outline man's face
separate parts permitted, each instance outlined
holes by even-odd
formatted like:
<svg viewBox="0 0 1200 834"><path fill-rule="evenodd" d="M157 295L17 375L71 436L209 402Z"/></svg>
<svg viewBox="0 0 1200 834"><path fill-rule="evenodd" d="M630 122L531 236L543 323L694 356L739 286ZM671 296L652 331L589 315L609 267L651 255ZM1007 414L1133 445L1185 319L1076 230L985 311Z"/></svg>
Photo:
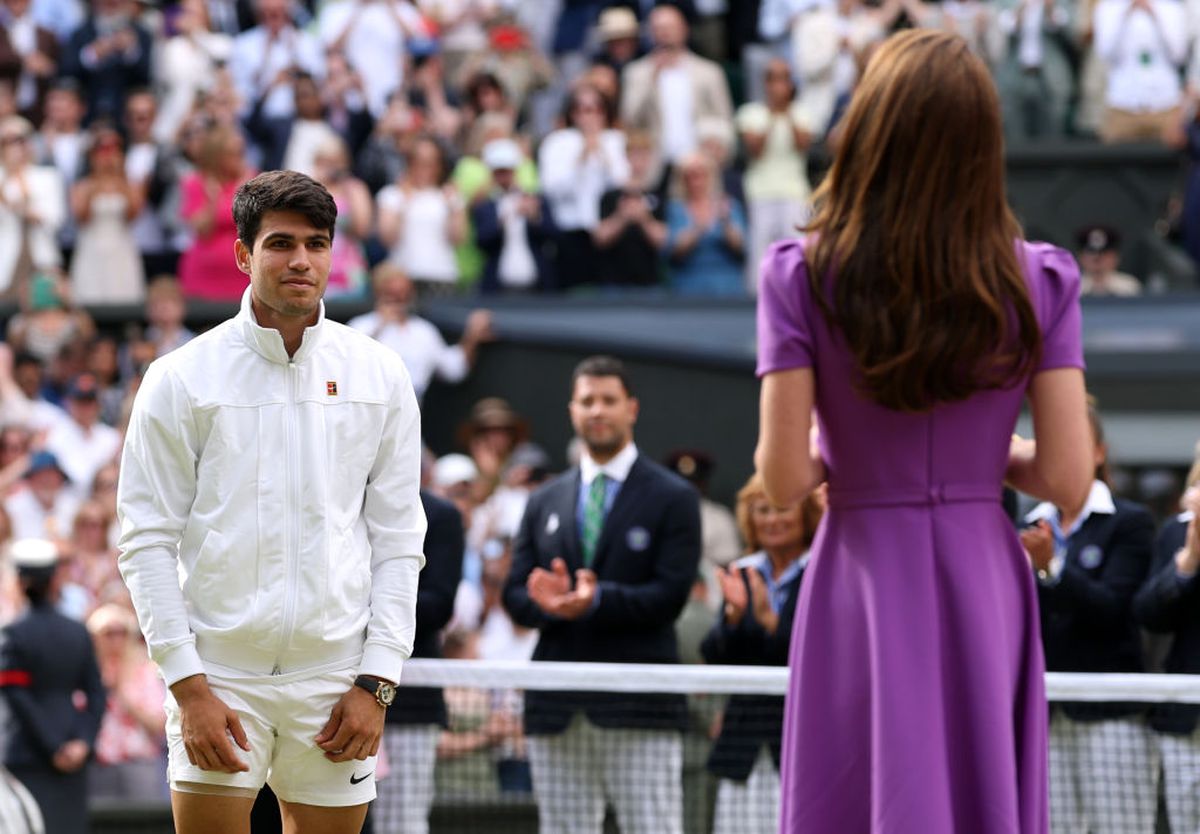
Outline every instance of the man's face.
<svg viewBox="0 0 1200 834"><path fill-rule="evenodd" d="M93 395L88 396L68 397L66 401L68 413L75 422L82 426L90 427L98 421L100 413L100 406L98 398Z"/></svg>
<svg viewBox="0 0 1200 834"><path fill-rule="evenodd" d="M313 227L304 215L290 211L271 211L265 213L252 252L239 239L235 245L238 267L250 277L253 299L276 315L284 319L315 318L326 287L331 266L331 238L329 230Z"/></svg>
<svg viewBox="0 0 1200 834"><path fill-rule="evenodd" d="M620 379L615 376L581 376L576 381L569 409L573 428L594 457L608 457L620 451L632 438L632 432L638 416L638 401L627 393Z"/></svg>
<svg viewBox="0 0 1200 834"><path fill-rule="evenodd" d="M650 14L649 21L652 41L656 47L664 49L675 50L683 48L687 38L687 30L685 20L676 8L668 6L659 6Z"/></svg>
<svg viewBox="0 0 1200 834"><path fill-rule="evenodd" d="M29 475L26 480L30 490L44 505L49 506L53 504L55 499L65 483L63 475L56 469L51 467L42 469Z"/></svg>

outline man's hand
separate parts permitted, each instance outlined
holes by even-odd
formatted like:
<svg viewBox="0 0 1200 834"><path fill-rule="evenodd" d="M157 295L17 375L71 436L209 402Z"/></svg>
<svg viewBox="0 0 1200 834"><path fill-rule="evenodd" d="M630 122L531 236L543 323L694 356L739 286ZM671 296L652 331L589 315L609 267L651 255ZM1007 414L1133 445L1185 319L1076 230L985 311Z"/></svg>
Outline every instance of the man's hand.
<svg viewBox="0 0 1200 834"><path fill-rule="evenodd" d="M339 700L333 708L329 719L315 739L316 745L325 751L325 758L332 762L345 762L353 759L362 760L377 754L384 726L386 711L367 691L357 686L352 686Z"/></svg>
<svg viewBox="0 0 1200 834"><path fill-rule="evenodd" d="M75 739L66 742L54 753L53 764L56 769L63 773L74 773L81 769L85 764L90 753L90 746L82 740Z"/></svg>
<svg viewBox="0 0 1200 834"><path fill-rule="evenodd" d="M595 573L587 569L581 569L575 572L575 588L571 588L571 579L564 560L556 557L552 562L550 571L535 567L527 580L526 587L531 599L546 614L568 620L578 619L589 611L595 599L597 580Z"/></svg>
<svg viewBox="0 0 1200 834"><path fill-rule="evenodd" d="M540 567L535 567L527 578L526 587L528 593L533 602L546 613L550 613L550 609L554 606L560 597L570 592L570 577L567 570L565 561L561 558L556 558L552 561L550 572Z"/></svg>
<svg viewBox="0 0 1200 834"><path fill-rule="evenodd" d="M190 676L170 686L181 713L181 734L190 763L203 770L231 773L249 771L249 766L237 756L230 738L243 750L250 751L250 746L238 714L212 692L203 674Z"/></svg>
<svg viewBox="0 0 1200 834"><path fill-rule="evenodd" d="M1022 530L1019 535L1021 543L1029 555L1032 566L1038 572L1047 571L1054 554L1054 545L1052 533L1047 522L1039 521L1036 525Z"/></svg>

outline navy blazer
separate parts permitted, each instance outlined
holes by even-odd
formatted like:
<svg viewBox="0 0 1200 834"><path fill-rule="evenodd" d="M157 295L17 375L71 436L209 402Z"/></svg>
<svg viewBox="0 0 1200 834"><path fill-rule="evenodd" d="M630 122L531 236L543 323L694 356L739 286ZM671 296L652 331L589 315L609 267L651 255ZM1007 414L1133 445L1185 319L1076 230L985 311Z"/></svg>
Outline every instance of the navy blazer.
<svg viewBox="0 0 1200 834"><path fill-rule="evenodd" d="M497 200L489 196L475 204L470 213L476 245L484 254L486 258L479 291L485 294L499 293L504 289L499 277L499 263L505 240L505 229L499 217ZM529 289L543 291L553 288L555 283L547 247L555 238L557 232L548 203L544 196L539 196L540 211L537 222L525 222L526 241L534 258L538 276Z"/></svg>
<svg viewBox="0 0 1200 834"><path fill-rule="evenodd" d="M425 565L420 574L416 606L416 628L412 658L441 658L439 634L452 617L456 592L461 579L464 548L464 532L461 514L453 504L422 489L420 495L428 524L424 543ZM448 725L442 688L400 686L392 705L387 710L386 723L394 725Z"/></svg>
<svg viewBox="0 0 1200 834"><path fill-rule="evenodd" d="M82 56L83 50L98 38L99 32L94 17L89 17L70 37L62 53L61 75L75 78L85 90L84 101L88 103L87 119L89 123L99 117L108 117L120 122L125 98L131 89L150 85L151 81L151 61L154 43L151 35L140 23L132 22L126 24L136 37L137 49L132 53L109 54L96 65L86 66Z"/></svg>
<svg viewBox="0 0 1200 834"><path fill-rule="evenodd" d="M549 570L553 559L563 557L571 574L584 567L575 517L581 477L578 467L570 469L536 490L529 499L514 545L513 565L503 593L504 605L516 623L541 630L533 659L543 661L642 663L678 663L674 623L685 604L697 574L701 548L698 494L687 481L639 454L607 514L597 545L592 568L598 576L599 603L578 620L563 620L545 614L529 597L525 584L535 566ZM530 735L561 733L580 709L596 726L684 730L688 726L684 695L529 691L526 695L525 728Z"/></svg>
<svg viewBox="0 0 1200 834"><path fill-rule="evenodd" d="M0 640L0 687L7 709L0 741L3 745L3 764L11 769L32 768L51 768L54 754L66 741L83 740L92 750L106 706L106 693L101 680L91 637L82 624L59 613L49 603L30 607L23 615L6 627ZM74 693L82 691L86 698L86 709L75 706Z"/></svg>
<svg viewBox="0 0 1200 834"><path fill-rule="evenodd" d="M777 769L780 765L785 697L764 695L734 695L729 698L722 722L721 731L712 748L707 763L707 769L717 777L742 782L749 778L762 746L767 747ZM766 666L786 666L795 611L803 575L803 568L784 586L786 595L778 616L775 634L768 634L757 621L749 607L736 627L726 623L722 610L700 648L705 662L711 664ZM746 582L747 600L751 590Z"/></svg>
<svg viewBox="0 0 1200 834"><path fill-rule="evenodd" d="M1164 664L1166 672L1180 674L1200 674L1200 583L1196 577L1182 579L1176 575L1174 556L1185 544L1188 522L1177 517L1165 523L1155 543L1153 567L1150 576L1134 598L1134 616L1143 626L1153 632L1172 635L1171 645ZM1200 722L1200 705L1186 704L1155 704L1150 711L1150 726L1161 732L1175 734L1190 734Z"/></svg>
<svg viewBox="0 0 1200 834"><path fill-rule="evenodd" d="M1052 584L1037 583L1046 666L1048 671L1128 673L1144 672L1140 630L1133 617L1132 600L1148 574L1152 557L1154 523L1149 511L1142 505L1114 498L1114 514L1091 514L1070 539L1061 576ZM1075 720L1096 720L1138 713L1144 708L1136 704L1095 704L1067 702L1060 704L1065 714Z"/></svg>

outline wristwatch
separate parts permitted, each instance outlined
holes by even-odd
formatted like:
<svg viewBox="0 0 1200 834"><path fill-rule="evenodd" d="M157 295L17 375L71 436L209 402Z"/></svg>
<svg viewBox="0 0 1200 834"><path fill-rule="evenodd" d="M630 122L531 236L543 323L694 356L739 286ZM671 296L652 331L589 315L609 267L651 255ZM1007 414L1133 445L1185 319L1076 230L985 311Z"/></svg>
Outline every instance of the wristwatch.
<svg viewBox="0 0 1200 834"><path fill-rule="evenodd" d="M360 675L354 679L354 685L359 687L371 693L381 707L386 708L393 703L396 693L396 688L392 684L369 675Z"/></svg>

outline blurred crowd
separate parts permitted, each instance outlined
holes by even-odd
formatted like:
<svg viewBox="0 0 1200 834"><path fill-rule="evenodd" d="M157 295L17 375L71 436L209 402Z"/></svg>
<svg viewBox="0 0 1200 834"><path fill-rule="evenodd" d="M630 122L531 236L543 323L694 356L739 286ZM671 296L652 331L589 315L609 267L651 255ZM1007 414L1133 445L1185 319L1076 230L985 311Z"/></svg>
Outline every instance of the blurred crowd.
<svg viewBox="0 0 1200 834"><path fill-rule="evenodd" d="M329 296L365 298L372 268L383 262L404 271L425 294L515 294L619 287L708 296L755 294L755 268L766 245L803 222L811 189L809 154L825 159L838 140L838 122L865 62L887 33L909 25L957 30L994 70L1011 142L1071 137L1167 143L1193 155L1200 153L1195 113L1200 94L1200 53L1194 47L1200 11L1182 0L882 0L682 0L672 4L630 0L178 0L4 0L0 5L0 291L27 304L141 304L150 278L174 274L188 299L237 300L246 282L229 255L235 233L229 211L235 188L257 171L285 167L307 172L330 188L340 210ZM1127 294L1141 286L1098 273L1093 292ZM1188 219L1200 213L1186 199L1180 225L1185 244L1200 237ZM38 276L56 277L56 291L35 286ZM1084 228L1079 249L1100 252Z"/></svg>

